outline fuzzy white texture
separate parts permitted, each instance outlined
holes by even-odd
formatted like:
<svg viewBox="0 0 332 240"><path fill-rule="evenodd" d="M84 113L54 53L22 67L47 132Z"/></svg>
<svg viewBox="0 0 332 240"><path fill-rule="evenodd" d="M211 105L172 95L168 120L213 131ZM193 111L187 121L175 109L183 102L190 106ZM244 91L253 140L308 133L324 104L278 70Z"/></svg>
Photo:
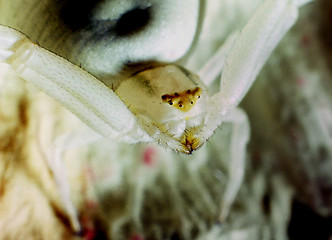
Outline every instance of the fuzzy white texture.
<svg viewBox="0 0 332 240"><path fill-rule="evenodd" d="M228 177L229 138L232 127L226 124L215 134L213 138L192 156L182 156L161 148L155 145L129 145L116 143L108 140L101 140L91 145L67 151L64 158L72 188L72 199L82 215L84 229L90 229L92 233L98 229L97 219L104 222L107 237L114 239L168 239L172 238L189 239L229 239L234 240L272 238L283 240L287 238L287 225L290 219L292 197L297 186L302 186L309 178L310 190L315 193L320 189L321 178L329 179L331 152L331 99L330 88L323 89L317 81L330 87L331 74L325 65L323 54L316 49L315 32L308 27L314 25L305 15L293 32L284 41L263 72L250 97L243 102L249 114L253 126L252 149L247 165L246 179L236 201L237 208L230 212L230 218L222 225L213 223L218 215L219 205ZM46 204L52 201L60 212L64 213L52 181L40 156L60 133L83 127L79 120L44 94L34 95L30 92L28 101L31 105L29 112L28 138L24 141L30 152L29 156L24 158L30 168L13 168L15 175L7 175L12 181L10 187L15 194L8 194L4 206L10 206L13 211L1 207L0 223L3 227L8 218L12 221L10 227L0 233L0 239L6 239L9 233L15 239L24 234L35 234L34 230L43 231L41 235L45 239L55 233L60 234L64 227L54 214L54 208ZM253 9L257 1L230 1L208 0L207 5L206 25L213 22L208 32L203 28L201 41L189 62L192 70L198 69L220 44L220 39L225 39L233 26L241 26ZM9 83L12 78L1 67L1 89L7 94L2 94L2 113L7 112L12 114L15 120L19 96L26 96L21 81ZM331 212L329 203L323 204L326 199L320 194L315 195L314 200L304 194L302 198L325 214ZM299 41L309 32L313 45L298 48ZM310 54L315 54L320 61L310 68L306 66ZM10 125L1 124L3 139L7 139L9 126L17 122L6 122ZM268 215L261 204L268 194L270 201L270 210ZM31 187L30 194L22 194L20 186ZM304 169L308 177L296 175L296 169ZM319 155L321 149L326 149L324 161ZM19 216L20 209L29 209L33 215L22 212ZM73 236L66 235L58 239L73 239ZM331 187L331 180L325 180L325 186ZM284 172L289 173L290 179L285 179ZM284 153L290 153L290 157L286 159ZM281 167L283 159L289 161ZM281 105L273 105L277 99ZM29 181L20 181L26 177ZM31 175L30 167L35 174Z"/></svg>
<svg viewBox="0 0 332 240"><path fill-rule="evenodd" d="M116 38L116 36L110 37L100 42L94 43L92 42L82 48L78 55L85 67L92 72L98 74L115 74L123 64L129 61L156 60L164 62L175 62L187 52L194 38L199 11L199 0L187 0L181 1L173 0L169 1L155 0L139 2L133 1L129 1L118 3L119 2L108 1L109 3L101 9L97 9L95 13L97 19L100 18L104 20L118 17L119 12L132 9L136 7L149 8L151 21L149 25L139 33L131 36Z"/></svg>

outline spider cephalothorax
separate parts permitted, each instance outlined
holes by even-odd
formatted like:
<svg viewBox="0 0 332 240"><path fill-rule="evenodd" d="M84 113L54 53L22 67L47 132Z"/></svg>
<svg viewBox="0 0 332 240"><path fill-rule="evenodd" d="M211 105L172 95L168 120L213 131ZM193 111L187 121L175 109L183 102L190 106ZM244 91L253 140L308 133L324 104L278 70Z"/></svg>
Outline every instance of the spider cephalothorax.
<svg viewBox="0 0 332 240"><path fill-rule="evenodd" d="M190 73L182 67L172 64L167 64L138 72L134 74L126 80L125 79L115 91L128 107L137 117L140 121L143 127L156 141L177 151L186 153L190 153L197 148L204 142L193 132L203 127L206 108L204 107L208 98L206 87L197 75Z"/></svg>

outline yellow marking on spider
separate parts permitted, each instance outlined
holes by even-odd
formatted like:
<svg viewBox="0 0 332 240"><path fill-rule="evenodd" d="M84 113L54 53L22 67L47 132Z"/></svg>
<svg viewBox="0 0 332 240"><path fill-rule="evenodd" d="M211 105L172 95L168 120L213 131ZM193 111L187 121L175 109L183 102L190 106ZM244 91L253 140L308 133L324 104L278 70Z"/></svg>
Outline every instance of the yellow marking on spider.
<svg viewBox="0 0 332 240"><path fill-rule="evenodd" d="M195 104L200 97L202 90L200 87L196 87L194 90L189 89L183 92L178 93L176 92L173 94L166 94L161 97L163 101L168 103L178 109L185 112L189 111Z"/></svg>
<svg viewBox="0 0 332 240"><path fill-rule="evenodd" d="M182 137L180 141L183 146L183 152L189 154L190 154L200 146L200 142L198 138L194 137L191 133L192 132L188 132Z"/></svg>

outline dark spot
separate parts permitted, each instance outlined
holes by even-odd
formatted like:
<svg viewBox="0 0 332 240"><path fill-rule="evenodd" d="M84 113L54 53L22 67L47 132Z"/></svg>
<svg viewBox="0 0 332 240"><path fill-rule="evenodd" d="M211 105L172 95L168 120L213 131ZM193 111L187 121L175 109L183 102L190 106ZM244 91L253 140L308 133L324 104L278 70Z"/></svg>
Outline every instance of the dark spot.
<svg viewBox="0 0 332 240"><path fill-rule="evenodd" d="M183 107L182 103L179 103L179 107L182 108Z"/></svg>
<svg viewBox="0 0 332 240"><path fill-rule="evenodd" d="M196 97L199 99L200 97L201 96Z"/></svg>
<svg viewBox="0 0 332 240"><path fill-rule="evenodd" d="M193 101L191 101L190 103L192 106L193 102Z"/></svg>
<svg viewBox="0 0 332 240"><path fill-rule="evenodd" d="M126 12L123 12L118 19L101 19L96 15L95 10L97 8L103 7L105 0L54 0L52 4L52 8L58 9L56 15L58 15L62 23L73 32L82 32L84 39L87 39L97 41L106 37L121 37L136 33L144 29L149 23L151 19L151 7L141 6L137 3L136 7Z"/></svg>
<svg viewBox="0 0 332 240"><path fill-rule="evenodd" d="M163 94L162 99L165 100L166 98L165 94L164 96Z"/></svg>
<svg viewBox="0 0 332 240"><path fill-rule="evenodd" d="M193 227L190 231L191 236L197 236L198 235L200 231L196 225L195 227Z"/></svg>
<svg viewBox="0 0 332 240"><path fill-rule="evenodd" d="M177 92L173 94L176 96L180 96L179 95Z"/></svg>
<svg viewBox="0 0 332 240"><path fill-rule="evenodd" d="M170 101L169 104L172 105L173 105L173 102Z"/></svg>
<svg viewBox="0 0 332 240"><path fill-rule="evenodd" d="M134 79L136 80L134 81L138 83L138 84L146 89L148 94L153 95L155 95L155 90L153 86L151 86L151 82L150 79L141 74L142 75L136 75ZM167 99L167 95L163 95L166 97Z"/></svg>
<svg viewBox="0 0 332 240"><path fill-rule="evenodd" d="M178 66L179 68L187 77L191 79L192 75L190 71L185 68L181 66Z"/></svg>
<svg viewBox="0 0 332 240"><path fill-rule="evenodd" d="M151 14L150 7L148 7L143 9L139 8L136 8L127 12L123 14L117 22L115 28L116 33L121 36L131 34L140 31L145 27L146 27L151 19Z"/></svg>
<svg viewBox="0 0 332 240"><path fill-rule="evenodd" d="M60 222L65 226L69 226L70 225L69 220L68 218L58 206L56 206L56 204L50 202L50 206L52 207L53 212L55 216L59 221ZM79 236L81 234L81 230L80 232L73 232L74 235Z"/></svg>
<svg viewBox="0 0 332 240"><path fill-rule="evenodd" d="M73 0L63 1L60 0L56 1L57 5L60 6L60 17L64 23L67 27L74 31L80 30L87 27L91 24L92 20L92 13L94 9L98 4L102 2L102 0L93 0L95 1L87 0Z"/></svg>
<svg viewBox="0 0 332 240"><path fill-rule="evenodd" d="M191 94L191 90L187 90L188 95L190 92Z"/></svg>
<svg viewBox="0 0 332 240"><path fill-rule="evenodd" d="M292 214L290 222L288 226L288 235L290 240L315 239L324 240L329 240L332 234L332 227L331 229L332 221L332 217L324 217L315 212L311 207L307 205L295 200L292 205Z"/></svg>
<svg viewBox="0 0 332 240"><path fill-rule="evenodd" d="M178 233L173 233L170 238L170 240L181 240L182 239Z"/></svg>
<svg viewBox="0 0 332 240"><path fill-rule="evenodd" d="M27 99L23 98L19 103L19 118L22 125L23 126L27 126L28 124L27 106Z"/></svg>
<svg viewBox="0 0 332 240"><path fill-rule="evenodd" d="M262 208L267 215L270 213L271 208L270 204L271 206L270 200L271 202L270 197L268 194L265 194L262 200Z"/></svg>

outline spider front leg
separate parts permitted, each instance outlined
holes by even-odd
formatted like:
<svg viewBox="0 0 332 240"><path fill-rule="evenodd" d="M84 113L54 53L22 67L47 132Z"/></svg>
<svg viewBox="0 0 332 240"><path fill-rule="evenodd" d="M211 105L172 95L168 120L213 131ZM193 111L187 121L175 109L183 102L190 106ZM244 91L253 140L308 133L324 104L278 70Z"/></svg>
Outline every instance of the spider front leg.
<svg viewBox="0 0 332 240"><path fill-rule="evenodd" d="M43 91L52 97L73 113L91 128L105 137L117 140L117 141L131 143L152 141L148 135L139 125L136 118L118 96L110 89L90 74L81 68L35 44L22 34L14 29L0 25L0 61L10 64L19 76L35 85Z"/></svg>
<svg viewBox="0 0 332 240"><path fill-rule="evenodd" d="M150 137L140 127L135 117L113 91L85 71L62 58L44 49L33 43L26 37L17 31L7 27L0 25L0 61L7 63L14 69L19 76L26 80L31 82L55 99L75 114L90 127L95 131L89 130L73 134L67 134L59 138L50 148L46 155L50 167L54 175L54 178L61 197L72 224L73 230L78 231L80 227L77 218L75 209L70 199L70 191L69 184L65 175L65 168L62 161L62 154L65 150L90 142L103 136L128 143L132 143L146 141L150 141Z"/></svg>

